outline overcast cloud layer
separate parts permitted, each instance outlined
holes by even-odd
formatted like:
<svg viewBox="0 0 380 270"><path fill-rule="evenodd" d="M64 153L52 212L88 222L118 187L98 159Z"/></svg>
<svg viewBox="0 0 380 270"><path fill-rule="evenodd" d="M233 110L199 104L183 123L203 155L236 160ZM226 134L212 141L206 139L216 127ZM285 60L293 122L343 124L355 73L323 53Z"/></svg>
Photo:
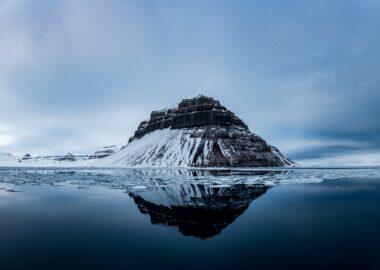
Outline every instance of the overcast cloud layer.
<svg viewBox="0 0 380 270"><path fill-rule="evenodd" d="M216 98L243 119L251 129L295 159L318 158L362 153L371 160L380 150L380 19L380 2L375 0L307 1L68 1L34 1L11 0L0 2L0 150L20 154L84 153L109 144L124 144L140 122L149 116L150 111L202 93Z"/></svg>

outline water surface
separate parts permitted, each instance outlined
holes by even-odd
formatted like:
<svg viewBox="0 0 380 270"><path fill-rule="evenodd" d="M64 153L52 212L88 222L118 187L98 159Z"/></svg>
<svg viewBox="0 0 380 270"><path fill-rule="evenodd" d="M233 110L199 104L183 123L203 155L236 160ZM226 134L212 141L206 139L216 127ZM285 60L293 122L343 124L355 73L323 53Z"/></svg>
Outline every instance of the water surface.
<svg viewBox="0 0 380 270"><path fill-rule="evenodd" d="M1 168L0 176L0 269L289 269L380 269L380 171L375 168L349 169L246 171L140 170Z"/></svg>

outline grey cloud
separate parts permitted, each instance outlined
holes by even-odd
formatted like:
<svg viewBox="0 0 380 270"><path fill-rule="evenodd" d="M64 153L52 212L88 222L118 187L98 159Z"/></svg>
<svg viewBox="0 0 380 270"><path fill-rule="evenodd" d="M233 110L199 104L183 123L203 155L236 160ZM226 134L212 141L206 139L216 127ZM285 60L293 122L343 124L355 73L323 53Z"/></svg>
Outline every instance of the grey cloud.
<svg viewBox="0 0 380 270"><path fill-rule="evenodd" d="M139 121L147 117L150 111L201 93L214 96L246 121L250 128L274 144L284 148L295 141L305 139L323 141L355 141L358 146L345 145L309 147L296 151L295 156L316 156L353 150L380 149L379 131L380 77L380 37L377 33L379 28L380 5L375 1L294 1L177 1L152 1L147 3L139 1L67 1L42 1L38 3L6 1L1 4L0 47L0 120L13 127L14 136L25 133L27 137L4 148L17 151L62 151L57 142L65 139L65 147L83 151L117 138L124 140L131 134ZM30 122L44 120L34 128L35 134L29 135ZM96 132L103 134L97 138L88 139ZM100 118L94 124L92 114ZM48 147L38 143L41 137Z"/></svg>

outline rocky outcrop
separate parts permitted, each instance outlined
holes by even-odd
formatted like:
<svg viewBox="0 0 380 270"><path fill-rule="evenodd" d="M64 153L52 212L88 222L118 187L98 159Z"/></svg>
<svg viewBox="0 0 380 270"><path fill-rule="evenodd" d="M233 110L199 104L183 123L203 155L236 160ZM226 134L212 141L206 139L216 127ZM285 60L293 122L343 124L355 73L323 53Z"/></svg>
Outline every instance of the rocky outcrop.
<svg viewBox="0 0 380 270"><path fill-rule="evenodd" d="M28 153L24 155L24 156L20 159L24 161L32 159L32 157L30 153Z"/></svg>
<svg viewBox="0 0 380 270"><path fill-rule="evenodd" d="M101 159L110 156L110 155L115 153L118 149L116 145L112 145L110 146L106 146L101 149L102 150L97 151L93 154L89 156L89 159Z"/></svg>
<svg viewBox="0 0 380 270"><path fill-rule="evenodd" d="M141 138L146 134L157 130L161 130L166 128L177 129L203 127L207 126L232 127L230 126L238 127L244 130L248 130L248 128L241 119L240 119L233 113L220 104L220 102L209 97L203 96L199 96L192 99L185 99L180 102L177 107L152 112L149 120L141 122L137 130L132 138L130 138L130 141Z"/></svg>
<svg viewBox="0 0 380 270"><path fill-rule="evenodd" d="M181 166L204 167L267 167L292 166L293 162L288 159L276 148L268 144L259 136L251 132L243 121L212 97L199 96L192 99L184 99L175 107L152 112L149 120L142 121L133 136L129 139L129 143L120 151L104 160L104 165L121 166L163 166L174 167Z"/></svg>

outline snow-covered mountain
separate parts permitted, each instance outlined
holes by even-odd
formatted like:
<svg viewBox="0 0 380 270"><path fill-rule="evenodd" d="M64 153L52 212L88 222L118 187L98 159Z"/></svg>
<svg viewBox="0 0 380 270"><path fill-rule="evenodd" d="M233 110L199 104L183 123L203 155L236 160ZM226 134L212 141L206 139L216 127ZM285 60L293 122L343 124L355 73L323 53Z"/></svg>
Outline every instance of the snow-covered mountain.
<svg viewBox="0 0 380 270"><path fill-rule="evenodd" d="M81 155L68 153L64 155L45 155L34 156L28 153L20 157L17 157L7 153L0 153L0 166L10 166L33 167L85 167L89 166L97 160L107 157L112 154L116 153L120 148L114 145L110 146L106 146L96 151L92 154L83 154Z"/></svg>
<svg viewBox="0 0 380 270"><path fill-rule="evenodd" d="M19 162L17 158L11 154L10 153L0 152L0 165L3 166L13 166L18 165Z"/></svg>
<svg viewBox="0 0 380 270"><path fill-rule="evenodd" d="M119 151L93 164L96 166L107 166L173 167L259 167L292 166L294 163L283 155L278 149L268 144L260 137L249 130L246 124L233 113L220 104L220 102L209 97L199 96L192 99L183 99L176 107L152 112L149 120L142 121L134 135L129 140L128 144Z"/></svg>
<svg viewBox="0 0 380 270"><path fill-rule="evenodd" d="M86 166L88 162L89 155L76 155L69 153L62 155L39 156L33 156L28 153L18 159L19 161L18 166L46 167L54 166L61 167L59 166L66 167L71 167Z"/></svg>

